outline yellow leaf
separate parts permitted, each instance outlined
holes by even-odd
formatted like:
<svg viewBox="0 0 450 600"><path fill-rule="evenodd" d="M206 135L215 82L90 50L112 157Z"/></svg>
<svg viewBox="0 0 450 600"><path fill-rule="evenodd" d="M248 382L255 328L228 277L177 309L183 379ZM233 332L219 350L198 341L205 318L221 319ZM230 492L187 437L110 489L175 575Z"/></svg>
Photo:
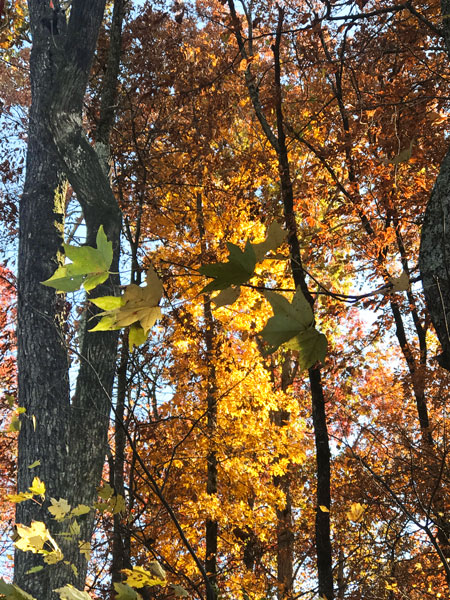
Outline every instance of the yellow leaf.
<svg viewBox="0 0 450 600"><path fill-rule="evenodd" d="M130 586L136 588L141 588L146 586L165 585L165 573L161 566L157 563L159 567L158 575L154 574L155 569L154 567L151 572L146 570L142 567L137 566L132 569L133 570L125 569L121 571L127 576L125 582ZM152 561L152 563L156 563L156 561Z"/></svg>
<svg viewBox="0 0 450 600"><path fill-rule="evenodd" d="M79 550L80 554L84 555L87 561L91 560L90 559L91 553L90 543L88 541L84 541L80 540L79 543Z"/></svg>
<svg viewBox="0 0 450 600"><path fill-rule="evenodd" d="M48 510L53 516L54 520L61 521L68 517L67 516L71 509L71 507L65 499L60 499L59 501L53 498L50 499L51 505Z"/></svg>
<svg viewBox="0 0 450 600"><path fill-rule="evenodd" d="M16 494L12 494L7 496L8 500L9 500L14 503L19 503L29 499L33 498L33 494L30 492L21 492L23 493Z"/></svg>
<svg viewBox="0 0 450 600"><path fill-rule="evenodd" d="M238 71L244 71L246 70L248 65L248 61L246 59L242 59L239 64Z"/></svg>
<svg viewBox="0 0 450 600"><path fill-rule="evenodd" d="M127 286L124 294L121 298L121 306L117 308L99 313L103 317L99 322L91 331L101 331L118 329L139 323L146 336L151 328L162 315L161 310L158 305L163 293L163 287L161 281L152 267L147 270L146 286L142 287L132 284ZM104 298L92 299L93 303L101 306L103 302ZM137 337L134 333L133 343L142 338L142 334Z"/></svg>
<svg viewBox="0 0 450 600"><path fill-rule="evenodd" d="M72 517L81 516L81 515L89 513L91 509L90 507L83 504L80 504L72 510L70 516Z"/></svg>
<svg viewBox="0 0 450 600"><path fill-rule="evenodd" d="M55 550L50 552L44 556L44 562L49 565L53 564L57 564L59 562L63 560L64 556L60 549L58 548Z"/></svg>
<svg viewBox="0 0 450 600"><path fill-rule="evenodd" d="M44 543L52 539L44 523L43 522L33 521L29 527L21 524L16 524L16 531L19 538L15 543L15 546L19 549L25 551L30 551L33 553L41 553Z"/></svg>
<svg viewBox="0 0 450 600"><path fill-rule="evenodd" d="M322 512L330 512L328 508L326 506L322 505L320 505L319 508Z"/></svg>
<svg viewBox="0 0 450 600"><path fill-rule="evenodd" d="M31 492L35 495L40 495L42 499L45 499L45 489L46 491L45 484L37 477L36 476L33 480L32 484L29 488L30 492Z"/></svg>
<svg viewBox="0 0 450 600"><path fill-rule="evenodd" d="M365 510L365 506L360 504L361 503L353 503L351 506L350 510L346 513L347 517L350 521L356 522L360 521L363 515Z"/></svg>

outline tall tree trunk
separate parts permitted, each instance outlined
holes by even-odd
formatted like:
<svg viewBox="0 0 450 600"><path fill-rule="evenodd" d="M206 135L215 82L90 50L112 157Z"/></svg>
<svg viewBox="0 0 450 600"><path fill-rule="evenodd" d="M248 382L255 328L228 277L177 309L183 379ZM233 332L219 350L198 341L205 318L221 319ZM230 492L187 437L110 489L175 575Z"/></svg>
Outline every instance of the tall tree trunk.
<svg viewBox="0 0 450 600"><path fill-rule="evenodd" d="M207 475L206 492L210 495L217 495L217 454L215 448L215 437L217 426L217 388L215 364L215 333L214 320L211 307L211 300L209 294L203 294L203 312L205 323L204 337L206 350L207 384L207 421L208 443L209 447L207 457ZM205 540L206 544L205 553L205 569L212 588L207 590L208 600L216 600L218 595L217 578L218 523L216 519L207 518L206 523ZM197 193L197 222L200 238L201 252L204 257L207 252L207 246L205 238L205 230L202 201L202 194Z"/></svg>
<svg viewBox="0 0 450 600"><path fill-rule="evenodd" d="M291 268L295 286L300 288L313 309L314 299L309 291L302 263L293 198L294 200L282 104L282 95L280 49L283 32L284 9L278 5L278 21L275 42L272 47L274 58L274 73L276 128L276 135L265 116L251 69L251 60L253 56L253 42L251 33L252 29L250 15L247 15L249 30L249 39L245 42L241 32L240 23L233 0L227 0L237 43L242 57L247 60L245 78L248 92L256 115L267 139L276 153L286 229L287 229ZM319 594L329 600L334 600L330 519L331 488L330 483L330 452L323 390L319 366L314 366L309 371L315 441L316 445L316 479L317 483L316 494L316 513L315 536Z"/></svg>
<svg viewBox="0 0 450 600"><path fill-rule="evenodd" d="M57 0L53 2L55 8L39 0L29 0L30 23L33 41L30 62L32 98L30 114L26 180L20 208L18 335L19 402L26 410L19 436L18 490L26 490L35 474L47 485L47 497L65 498L73 505L82 504L92 505L100 479L105 456L118 333L88 333L93 323L85 320L79 372L75 395L71 404L69 397L69 357L65 342L63 311L65 298L40 284L54 272L61 257L63 233L64 198L60 188L64 174L69 180L82 206L87 230L87 244L94 245L99 226L103 225L108 238L113 242L114 256L111 271L118 271L121 216L102 162L81 131L82 105L106 0L73 0L68 24ZM66 559L76 567L76 571L63 565L44 565L44 570L28 575L27 570L42 564L39 555L16 551L15 582L40 600L49 600L57 596L51 591L67 583L83 588L87 568L86 559L78 550L78 541L90 541L94 516L92 512L80 519L81 533L78 539L62 545ZM48 501L41 506L29 501L17 505L17 522L28 524L33 520L44 521L53 534L59 531L47 511ZM114 276L95 290L95 295L118 294L118 277ZM38 459L40 466L30 472L28 465ZM87 309L89 317L95 314Z"/></svg>

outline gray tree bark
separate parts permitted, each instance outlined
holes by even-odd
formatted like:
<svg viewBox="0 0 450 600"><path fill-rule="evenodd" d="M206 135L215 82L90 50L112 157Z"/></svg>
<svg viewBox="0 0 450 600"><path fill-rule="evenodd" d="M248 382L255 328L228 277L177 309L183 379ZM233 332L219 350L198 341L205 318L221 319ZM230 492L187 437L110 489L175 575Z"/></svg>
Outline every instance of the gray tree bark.
<svg viewBox="0 0 450 600"><path fill-rule="evenodd" d="M104 462L116 354L117 332L88 333L94 322L85 319L79 371L75 395L71 402L68 371L70 359L65 340L64 322L65 298L40 283L52 275L61 260L65 205L64 178L69 180L83 209L87 231L87 244L94 245L98 227L103 224L107 237L113 242L114 256L111 271L118 271L121 214L111 189L104 163L82 133L82 105L106 0L73 0L68 21L58 2L53 2L55 9L42 0L29 0L30 24L33 42L30 61L32 100L30 111L26 180L21 201L18 268L18 360L19 402L25 409L19 434L18 467L18 491L25 491L36 475L47 485L47 501L41 506L29 500L17 506L17 522L29 525L32 520L44 521L77 571L62 563L47 565L38 573L26 574L31 568L43 564L39 555L17 550L15 564L15 583L40 600L49 600L56 597L53 590L68 583L83 589L87 566L85 558L78 550L78 540L90 540L93 523L93 511L79 519L81 533L78 539L68 543L60 542L58 526L47 511L49 497L64 498L73 506L82 503L91 505L95 498ZM113 276L91 295L118 295L118 276ZM31 471L28 466L38 459L41 464Z"/></svg>
<svg viewBox="0 0 450 600"><path fill-rule="evenodd" d="M450 150L442 162L441 168L426 209L421 234L421 242L419 256L419 265L426 302L430 315L433 324L442 347L442 354L437 357L439 364L450 371L450 215ZM441 0L442 30L448 55L450 56L450 21L448 17L450 9L450 0Z"/></svg>

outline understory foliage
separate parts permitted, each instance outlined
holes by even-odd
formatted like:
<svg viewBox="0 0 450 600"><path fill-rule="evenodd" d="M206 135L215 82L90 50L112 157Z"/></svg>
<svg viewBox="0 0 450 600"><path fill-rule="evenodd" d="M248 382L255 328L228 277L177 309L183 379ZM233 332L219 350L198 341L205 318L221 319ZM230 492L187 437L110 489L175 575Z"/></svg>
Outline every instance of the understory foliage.
<svg viewBox="0 0 450 600"><path fill-rule="evenodd" d="M66 586L57 590L61 599L116 598L124 600L183 597L236 599L417 600L448 597L450 588L450 525L447 403L449 375L435 360L440 351L422 294L417 258L424 211L446 150L449 95L443 21L438 2L404 3L375 0L351 2L244 2L199 0L195 3L139 3L127 5L115 121L111 136L111 182L123 214L120 296L95 297L91 302L102 311L90 330L120 330L109 444L98 503L70 507L64 498L47 498L44 480L1 501L11 520L13 503L39 502L48 509L48 519L62 524L58 534L92 559L85 592ZM113 247L101 227L95 245L85 245L82 215L74 213L71 187L66 192L65 262L44 283L61 293L74 372L80 360L80 333L91 292L109 276ZM10 272L1 270L1 338L2 487L11 494L12 442L18 414L8 423L6 409L16 409L13 341L7 324L14 291ZM42 568L71 568L57 538L37 520L16 530L15 547L42 555ZM99 38L84 115L93 144L96 137L109 39L108 21ZM20 174L6 156L0 170L6 190L0 201L5 213L3 237L10 236L17 210L10 192ZM317 401L310 395L318 376L324 403L326 443L317 426ZM80 539L76 521L98 510L93 541ZM20 12L16 25L10 13L3 13L3 35L27 34ZM15 73L7 93L9 114L29 101L26 88L14 99ZM26 50L0 42L6 61L26 62ZM0 582L0 598L28 598L13 585ZM322 544L323 518L329 521L330 565ZM330 473L316 459L327 443ZM320 499L328 481L332 501ZM83 285L87 300L77 293Z"/></svg>

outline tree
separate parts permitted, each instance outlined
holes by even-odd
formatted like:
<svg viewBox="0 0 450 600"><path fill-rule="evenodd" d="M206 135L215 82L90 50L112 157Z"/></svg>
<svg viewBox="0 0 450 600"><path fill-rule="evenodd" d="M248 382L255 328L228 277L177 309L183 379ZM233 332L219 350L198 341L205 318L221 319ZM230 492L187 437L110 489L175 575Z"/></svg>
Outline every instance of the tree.
<svg viewBox="0 0 450 600"><path fill-rule="evenodd" d="M37 475L45 484L49 497L66 499L74 506L81 504L92 505L101 476L105 455L117 341L117 333L90 333L92 309L87 307L76 388L71 400L69 373L70 363L65 326L65 311L70 310L63 298L41 283L52 275L61 259L66 201L67 178L83 210L87 243L93 245L101 224L112 243L114 255L111 270L117 272L121 215L108 178L108 133L112 120L111 115L105 115L106 130L99 139L95 151L81 128L83 101L105 5L105 0L72 2L68 17L60 3L31 0L29 4L30 26L32 41L30 68L32 98L29 116L28 148L24 191L20 203L18 281L18 369L19 403L26 411L22 416L18 452L18 491L26 490ZM70 581L82 588L85 580L86 559L75 544L67 544L66 558L76 569L59 566L27 574L29 570L42 565L38 555L16 551L15 582L40 600L55 597L53 590ZM16 522L28 525L34 520L49 523L48 501L41 506L30 501L18 504ZM106 111L110 111L116 85L118 63L112 59L105 79L106 91L109 95ZM89 541L92 531L93 513L82 518L80 540ZM101 294L117 294L118 276L112 274L108 281L96 290ZM119 52L120 36L111 38L111 54ZM32 472L28 467L37 461L39 465Z"/></svg>

